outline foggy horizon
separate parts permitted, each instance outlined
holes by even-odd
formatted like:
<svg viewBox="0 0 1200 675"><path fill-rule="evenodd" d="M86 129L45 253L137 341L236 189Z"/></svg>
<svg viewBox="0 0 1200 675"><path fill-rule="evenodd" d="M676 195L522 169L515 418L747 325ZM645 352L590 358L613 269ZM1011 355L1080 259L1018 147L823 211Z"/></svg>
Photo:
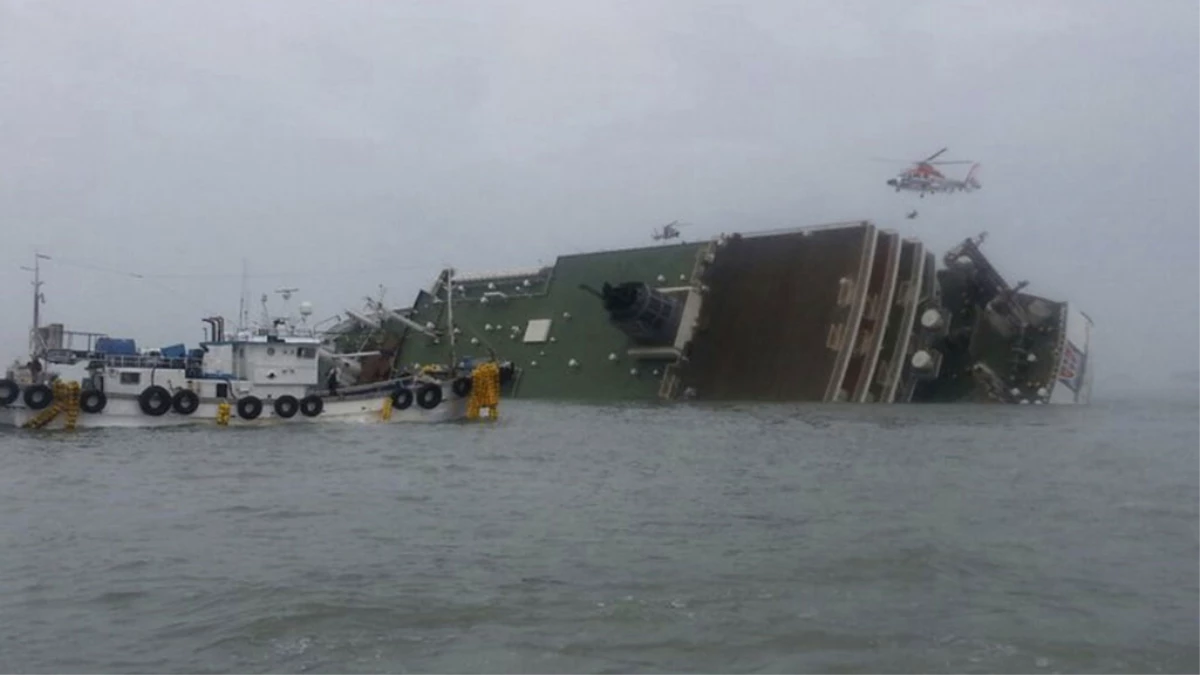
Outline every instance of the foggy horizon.
<svg viewBox="0 0 1200 675"><path fill-rule="evenodd" d="M963 238L989 232L983 251L1011 285L1028 279L1027 292L1070 302L1094 319L1095 394L1195 384L1200 372L1200 10L1191 2L1070 2L757 2L725 5L705 2L261 2L250 4L108 2L101 4L0 0L0 283L4 284L0 353L5 365L25 355L32 307L29 267L36 249L44 254L42 322L136 339L143 347L201 340L203 315L222 314L235 323L246 259L250 317L259 316L259 295L289 286L315 305L314 322L357 307L384 284L389 305L407 306L445 265L466 273L553 264L557 255L651 245L650 231L676 219L688 223L683 239L862 219L922 240L939 256ZM884 184L906 166L872 161L873 157L922 158L944 147L946 159L979 161L982 190L920 199ZM966 174L966 165L944 167L953 178Z"/></svg>

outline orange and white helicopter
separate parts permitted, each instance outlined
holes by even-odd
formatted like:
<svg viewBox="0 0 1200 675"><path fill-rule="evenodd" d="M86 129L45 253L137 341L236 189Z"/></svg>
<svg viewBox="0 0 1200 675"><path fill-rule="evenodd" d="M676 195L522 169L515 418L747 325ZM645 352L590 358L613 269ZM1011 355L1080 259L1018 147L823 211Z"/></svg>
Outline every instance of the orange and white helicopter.
<svg viewBox="0 0 1200 675"><path fill-rule="evenodd" d="M928 193L968 192L982 188L977 176L979 164L969 160L949 160L935 161L936 158L946 152L948 148L943 148L925 159L913 162L913 166L887 181L887 185L894 187L898 193L902 190L918 192L922 198ZM971 168L962 180L948 178L934 166L947 164L972 164ZM906 160L885 160L878 161L908 161Z"/></svg>

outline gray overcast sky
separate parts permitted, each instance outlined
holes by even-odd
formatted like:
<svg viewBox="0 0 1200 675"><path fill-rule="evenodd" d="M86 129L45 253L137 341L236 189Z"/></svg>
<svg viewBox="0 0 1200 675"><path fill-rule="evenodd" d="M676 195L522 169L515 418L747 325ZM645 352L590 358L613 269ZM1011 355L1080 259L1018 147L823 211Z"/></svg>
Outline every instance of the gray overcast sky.
<svg viewBox="0 0 1200 675"><path fill-rule="evenodd" d="M1010 281L1029 279L1031 291L1076 302L1097 321L1097 384L1152 383L1197 366L1200 223L1198 12L1195 0L977 2L801 0L726 2L445 1L75 2L0 0L0 284L0 357L23 355L31 306L26 272L35 247L59 259L46 264L46 319L159 343L198 340L203 312L236 313L243 255L251 270L253 295L293 285L327 317L386 283L391 301L406 305L444 262L469 272L550 262L557 254L648 243L651 228L677 218L694 223L688 236L862 218L923 238L939 251L984 229L991 233L985 249ZM946 145L954 158L980 160L983 191L920 201L883 184L900 167L869 161L872 156L919 158ZM140 280L64 262L154 275ZM919 220L902 215L919 204Z"/></svg>

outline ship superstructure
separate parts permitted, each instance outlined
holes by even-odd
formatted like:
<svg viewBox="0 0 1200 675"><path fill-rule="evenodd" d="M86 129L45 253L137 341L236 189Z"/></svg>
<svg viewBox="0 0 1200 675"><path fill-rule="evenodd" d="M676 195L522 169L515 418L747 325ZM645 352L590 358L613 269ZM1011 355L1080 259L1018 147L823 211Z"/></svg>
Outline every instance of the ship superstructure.
<svg viewBox="0 0 1200 675"><path fill-rule="evenodd" d="M1066 303L1023 293L1024 284L1010 286L981 252L981 240L967 239L940 259L921 242L863 220L782 231L724 235L710 240L562 256L551 266L463 276L446 269L431 288L420 292L404 323L392 323L387 337L398 368L451 360L446 347L454 336L463 360L496 356L506 362L504 382L509 395L519 398L606 401L672 399L855 402L959 401L1025 403L1087 403L1090 390L1090 319ZM445 284L453 278L453 321L448 323ZM451 336L428 329L445 324Z"/></svg>

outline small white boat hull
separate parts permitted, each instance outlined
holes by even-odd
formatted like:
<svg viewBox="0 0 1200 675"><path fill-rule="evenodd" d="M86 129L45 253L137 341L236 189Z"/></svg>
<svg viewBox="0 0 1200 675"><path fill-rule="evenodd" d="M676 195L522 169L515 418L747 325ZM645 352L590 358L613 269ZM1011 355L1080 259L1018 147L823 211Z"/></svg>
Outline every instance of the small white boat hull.
<svg viewBox="0 0 1200 675"><path fill-rule="evenodd" d="M250 427L326 423L444 423L466 419L468 399L455 395L448 386L443 386L443 399L434 409L424 409L415 402L406 409L400 410L390 405L390 400L383 393L369 396L324 397L324 410L317 416L309 418L298 412L290 419L276 416L270 404L264 405L261 414L254 420L239 419L235 406L231 406L227 427ZM79 410L75 419L75 429L106 428L148 428L194 426L220 426L217 421L219 406L217 402L205 401L189 416L170 411L158 417L143 413L135 397L109 397L105 410L92 414ZM43 412L30 409L20 401L0 408L0 427L23 427ZM69 421L68 413L64 410L39 429L50 430L67 428Z"/></svg>

